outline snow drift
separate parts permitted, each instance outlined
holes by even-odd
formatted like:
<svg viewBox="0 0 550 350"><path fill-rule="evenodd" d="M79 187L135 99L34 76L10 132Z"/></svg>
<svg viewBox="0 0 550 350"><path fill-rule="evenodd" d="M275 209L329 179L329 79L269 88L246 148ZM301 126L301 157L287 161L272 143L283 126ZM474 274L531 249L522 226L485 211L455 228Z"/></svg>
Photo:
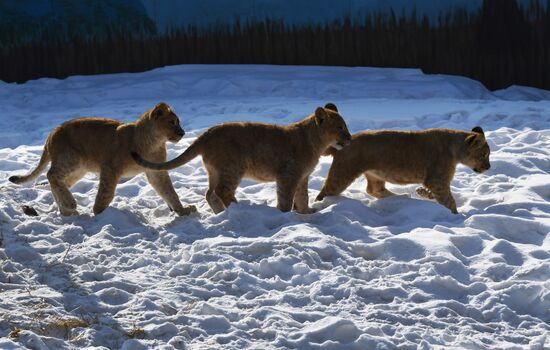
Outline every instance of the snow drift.
<svg viewBox="0 0 550 350"><path fill-rule="evenodd" d="M3 109L0 119L0 327L0 348L66 349L90 347L188 349L224 348L377 349L457 348L542 349L550 347L550 155L550 92L516 86L493 94L475 81L461 77L423 75L419 70L399 69L243 66L174 66L143 73L38 80L19 85L0 83L0 99ZM223 121L246 120L286 123L297 120L329 101L336 103L352 132L376 128L415 129L438 127L470 129L475 125L483 126L492 150L492 168L481 176L459 165L452 187L460 214L456 215L434 202L417 198L413 186L389 186L398 196L377 201L365 193L366 182L359 178L343 195L312 204L320 212L306 216L275 209L275 185L243 181L237 193L238 204L215 216L204 201L207 179L199 158L170 173L183 204L197 204L199 214L185 218L175 217L141 175L120 184L111 207L97 217L90 216L98 180L90 175L72 188L82 216L66 218L59 215L44 175L32 187L8 184L8 176L36 166L46 134L62 121L78 116L98 115L131 121L160 100L173 105L188 133L182 142L169 148L170 159L180 153L207 127ZM323 157L310 179L310 202L319 190L332 160ZM38 218L24 215L19 206L29 203L39 212Z"/></svg>

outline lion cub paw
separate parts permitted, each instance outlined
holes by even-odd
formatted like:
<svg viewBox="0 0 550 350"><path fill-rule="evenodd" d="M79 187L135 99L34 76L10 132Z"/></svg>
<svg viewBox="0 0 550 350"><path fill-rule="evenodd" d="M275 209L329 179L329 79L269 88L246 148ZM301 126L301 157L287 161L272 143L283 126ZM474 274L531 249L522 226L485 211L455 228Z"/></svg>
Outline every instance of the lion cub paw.
<svg viewBox="0 0 550 350"><path fill-rule="evenodd" d="M193 205L189 206L180 208L182 209L176 210L176 213L181 216L186 216L191 214L195 212L197 212L197 208Z"/></svg>
<svg viewBox="0 0 550 350"><path fill-rule="evenodd" d="M60 208L60 211L61 215L66 216L78 216L79 214L79 212L75 209Z"/></svg>
<svg viewBox="0 0 550 350"><path fill-rule="evenodd" d="M423 187L419 187L416 189L416 193L421 197L429 199L434 199L434 196L432 192L427 189Z"/></svg>
<svg viewBox="0 0 550 350"><path fill-rule="evenodd" d="M296 211L300 214L312 214L317 212L317 210L313 208L307 208L303 210L298 210Z"/></svg>

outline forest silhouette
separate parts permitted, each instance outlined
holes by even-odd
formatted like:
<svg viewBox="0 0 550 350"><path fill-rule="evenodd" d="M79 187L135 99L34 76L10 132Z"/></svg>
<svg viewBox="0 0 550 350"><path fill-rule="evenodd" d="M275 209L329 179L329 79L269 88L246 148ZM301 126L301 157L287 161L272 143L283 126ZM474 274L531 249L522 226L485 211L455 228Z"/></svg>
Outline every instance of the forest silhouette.
<svg viewBox="0 0 550 350"><path fill-rule="evenodd" d="M195 27L176 28L160 33L148 23L139 28L115 27L104 28L102 35L90 35L72 34L69 29L60 32L45 28L36 28L37 34L34 40L18 42L17 35L8 25L0 26L0 80L19 83L42 77L64 78L68 76L125 72L138 72L168 65L185 64L258 64L395 67L421 68L424 72L467 76L480 81L491 90L504 88L514 84L550 89L550 0L545 5L535 0L522 8L513 0L485 0L477 13L458 8L431 20L426 16L419 16L414 9L409 13L372 13L359 20L349 18L320 25L290 26L279 20L218 25L200 29Z"/></svg>

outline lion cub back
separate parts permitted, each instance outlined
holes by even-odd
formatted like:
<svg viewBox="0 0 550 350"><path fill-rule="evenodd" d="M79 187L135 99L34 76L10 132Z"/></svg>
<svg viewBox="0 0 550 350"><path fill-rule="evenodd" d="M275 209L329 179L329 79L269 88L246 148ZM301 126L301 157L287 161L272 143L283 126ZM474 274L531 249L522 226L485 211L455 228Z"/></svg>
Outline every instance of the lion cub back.
<svg viewBox="0 0 550 350"><path fill-rule="evenodd" d="M422 131L368 131L353 135L351 144L344 151L334 153L334 166L347 168L348 172L358 176L367 170L373 176L386 181L399 184L415 183L422 182L430 171L435 167L441 166L445 167L456 162L451 151L453 140L458 144L460 139L455 131L446 129L429 129Z"/></svg>
<svg viewBox="0 0 550 350"><path fill-rule="evenodd" d="M52 131L46 143L50 156L55 159L58 154L71 152L78 155L83 158L90 159L99 160L103 158L107 155L112 155L114 150L121 144L117 137L117 128L123 123L116 120L104 118L79 118L65 122Z"/></svg>
<svg viewBox="0 0 550 350"><path fill-rule="evenodd" d="M254 123L226 123L217 127L212 128L206 133L201 136L202 146L202 155L205 163L218 168L233 168L238 172L242 172L244 176L264 181L273 181L281 162L287 162L289 157L289 150L293 142L283 127L275 125Z"/></svg>

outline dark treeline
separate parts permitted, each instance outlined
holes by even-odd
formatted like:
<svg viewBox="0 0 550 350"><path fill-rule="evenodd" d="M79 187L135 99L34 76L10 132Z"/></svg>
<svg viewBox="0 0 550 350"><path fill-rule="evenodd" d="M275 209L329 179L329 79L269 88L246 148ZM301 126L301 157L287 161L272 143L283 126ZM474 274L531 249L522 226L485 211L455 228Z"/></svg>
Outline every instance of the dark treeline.
<svg viewBox="0 0 550 350"><path fill-rule="evenodd" d="M204 64L272 64L400 67L421 68L424 72L463 75L481 81L490 89L503 88L513 84L528 85L550 90L550 2L545 6L534 0L525 8L520 8L514 0L486 0L479 12L473 14L461 9L439 16L437 23L430 23L427 17L420 18L413 9L413 14L371 14L362 21L352 20L337 21L323 26L290 27L279 21L265 21L199 30L195 28L175 29L163 35L138 34L122 30L108 29L105 36L62 38L45 35L40 40L9 47L0 47L0 79L9 82L20 82L41 77L63 78L72 75L143 71L167 65L191 63Z"/></svg>

